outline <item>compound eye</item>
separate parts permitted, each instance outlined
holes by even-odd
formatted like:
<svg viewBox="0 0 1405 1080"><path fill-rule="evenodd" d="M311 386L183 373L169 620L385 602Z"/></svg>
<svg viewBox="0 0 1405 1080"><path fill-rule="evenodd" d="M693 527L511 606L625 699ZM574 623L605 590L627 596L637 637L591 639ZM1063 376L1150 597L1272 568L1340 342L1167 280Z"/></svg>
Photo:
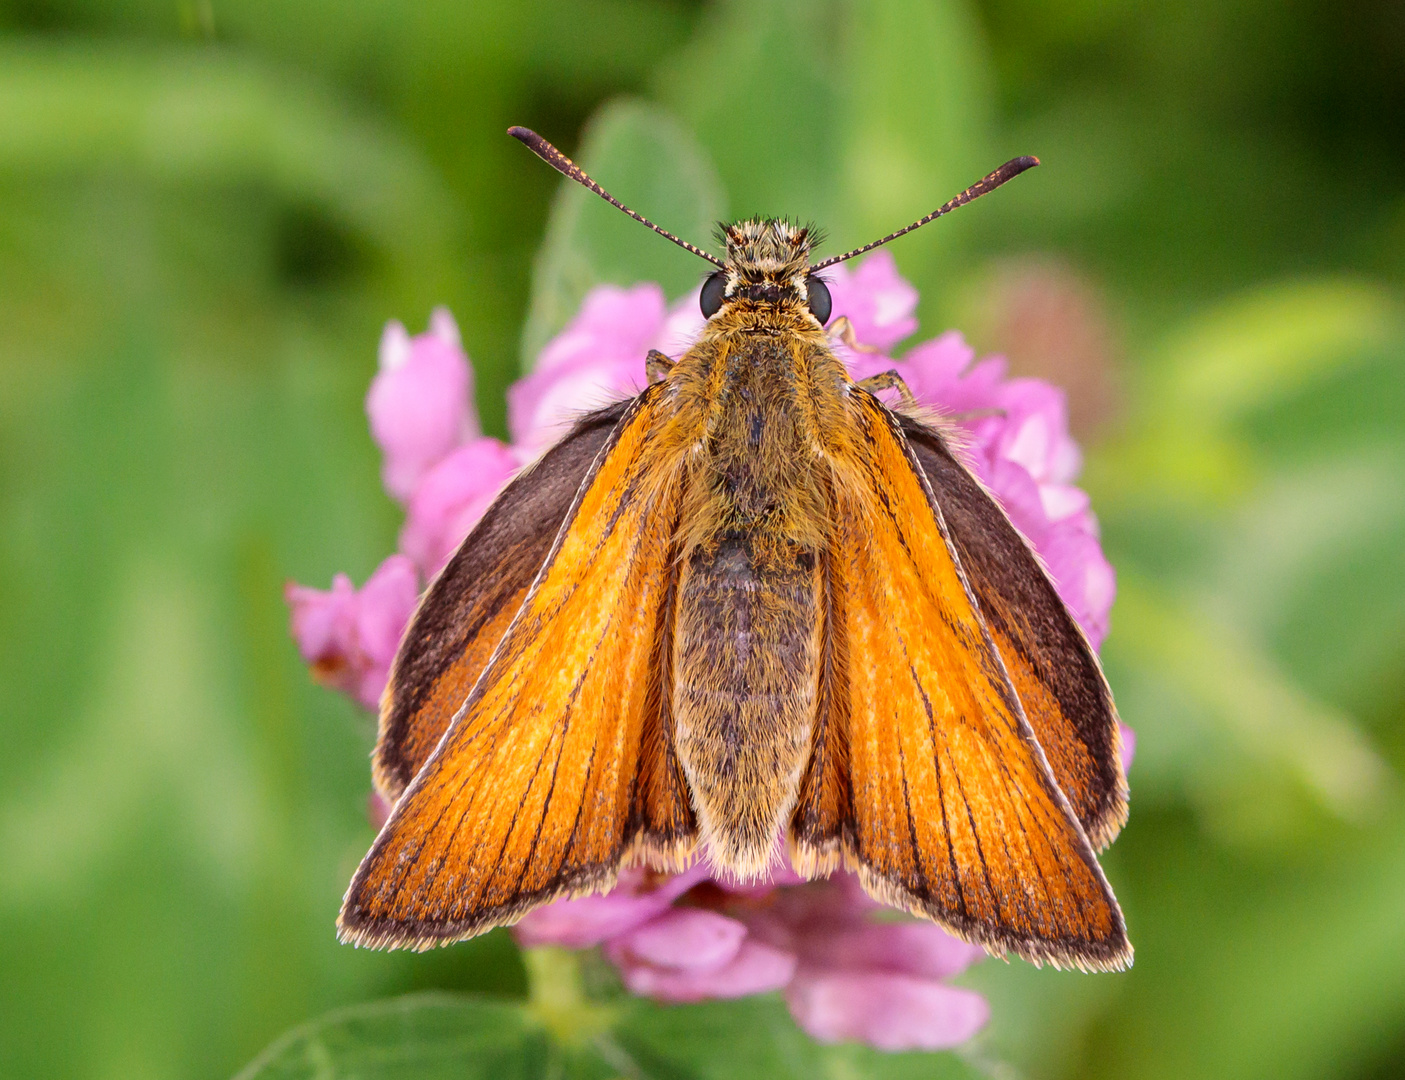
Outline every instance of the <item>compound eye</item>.
<svg viewBox="0 0 1405 1080"><path fill-rule="evenodd" d="M832 311L832 299L829 291L823 280L813 274L806 277L806 287L809 309L822 326L827 323Z"/></svg>
<svg viewBox="0 0 1405 1080"><path fill-rule="evenodd" d="M705 318L710 318L717 313L723 302L727 278L726 271L719 270L709 275L703 285L700 296L700 307Z"/></svg>

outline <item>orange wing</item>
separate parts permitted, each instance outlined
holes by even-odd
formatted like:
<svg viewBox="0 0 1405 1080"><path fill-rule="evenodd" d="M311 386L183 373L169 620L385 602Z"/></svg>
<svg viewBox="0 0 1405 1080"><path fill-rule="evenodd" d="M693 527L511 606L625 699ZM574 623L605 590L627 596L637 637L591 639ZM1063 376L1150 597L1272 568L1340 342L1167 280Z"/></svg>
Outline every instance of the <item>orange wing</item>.
<svg viewBox="0 0 1405 1080"><path fill-rule="evenodd" d="M663 644L670 638L678 491L675 479L660 475L651 456L660 392L657 385L636 399L585 482L549 557L498 647L436 750L408 787L350 885L338 924L343 939L371 946L425 948L474 935L560 896L605 890L613 884L620 864L646 849L653 862L676 865L691 852L696 832L681 772L673 758Z"/></svg>
<svg viewBox="0 0 1405 1080"><path fill-rule="evenodd" d="M893 415L865 392L854 390L860 437L852 471L835 479L834 543L828 571L827 665L822 679L829 710L817 726L818 745L797 806L791 842L799 866L820 869L842 854L874 897L926 916L997 954L1011 951L1029 960L1094 969L1120 969L1132 959L1122 916L1082 829L1056 784L974 603L942 522Z"/></svg>
<svg viewBox="0 0 1405 1080"><path fill-rule="evenodd" d="M1043 566L994 499L954 456L940 432L912 418L901 416L902 429L937 502L965 575L1033 730L1048 759L1054 777L1094 845L1101 850L1114 839L1127 818L1127 788L1121 761L1117 714L1097 657L1058 595Z"/></svg>
<svg viewBox="0 0 1405 1080"><path fill-rule="evenodd" d="M429 757L470 692L538 574L585 477L629 404L623 402L585 417L532 467L517 476L502 492L427 591L400 645L382 704L379 733L373 760L373 774L378 790L393 804Z"/></svg>

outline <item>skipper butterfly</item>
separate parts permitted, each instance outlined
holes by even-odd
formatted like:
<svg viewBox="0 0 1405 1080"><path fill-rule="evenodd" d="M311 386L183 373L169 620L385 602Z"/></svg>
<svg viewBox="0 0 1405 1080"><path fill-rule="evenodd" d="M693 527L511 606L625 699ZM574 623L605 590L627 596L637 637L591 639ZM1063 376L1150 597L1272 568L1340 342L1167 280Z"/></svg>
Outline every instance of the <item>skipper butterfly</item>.
<svg viewBox="0 0 1405 1080"><path fill-rule="evenodd" d="M743 880L765 877L781 835L793 867L806 877L848 867L876 899L930 919L993 953L1100 971L1128 966L1132 955L1120 910L1095 856L1127 819L1116 712L1097 658L1030 547L953 450L952 433L916 410L896 373L855 382L835 353L824 269L896 238L999 186L1038 161L1016 158L931 214L873 244L812 264L812 231L778 220L748 220L724 227L724 259L681 240L624 206L534 131L509 131L553 167L715 267L700 291L706 329L680 358L648 355L649 386L634 398L590 414L505 489L427 591L400 647L382 704L374 767L376 786L395 808L350 885L338 924L343 939L367 946L425 948L473 936L556 899L610 890L624 865L680 870L701 854L718 871ZM896 387L906 404L890 409L875 394Z"/></svg>

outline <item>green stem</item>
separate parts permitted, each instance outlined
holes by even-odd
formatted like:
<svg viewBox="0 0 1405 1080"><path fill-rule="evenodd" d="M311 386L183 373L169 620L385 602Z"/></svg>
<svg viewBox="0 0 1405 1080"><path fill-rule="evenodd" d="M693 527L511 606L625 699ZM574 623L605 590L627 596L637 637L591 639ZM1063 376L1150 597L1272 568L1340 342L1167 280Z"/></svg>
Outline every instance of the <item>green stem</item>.
<svg viewBox="0 0 1405 1080"><path fill-rule="evenodd" d="M560 1043L578 1045L591 1042L611 1028L612 1010L590 1000L585 991L580 953L556 946L537 946L522 950L528 981L528 1009Z"/></svg>

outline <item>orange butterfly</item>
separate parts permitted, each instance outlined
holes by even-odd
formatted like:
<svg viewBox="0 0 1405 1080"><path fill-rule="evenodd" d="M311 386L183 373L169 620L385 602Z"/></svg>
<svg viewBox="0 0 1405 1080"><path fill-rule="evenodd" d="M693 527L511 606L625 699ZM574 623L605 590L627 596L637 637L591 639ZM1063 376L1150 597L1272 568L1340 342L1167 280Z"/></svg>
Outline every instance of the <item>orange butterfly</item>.
<svg viewBox="0 0 1405 1080"><path fill-rule="evenodd" d="M427 592L401 644L382 705L374 779L395 809L351 882L338 923L342 939L369 946L425 948L473 936L558 898L607 891L630 863L677 871L702 852L716 869L744 879L766 875L778 833L803 876L850 867L875 898L928 918L995 953L1096 970L1125 968L1132 956L1121 912L1095 857L1126 821L1127 805L1115 710L1097 659L1025 540L954 454L946 431L875 397L896 375L854 382L829 345L830 296L817 271L880 245L998 186L1037 161L1017 158L914 225L863 248L811 265L809 231L780 221L747 221L725 228L727 259L719 260L627 210L535 132L509 132L563 173L718 268L701 289L706 329L678 361L650 353L650 386L635 398L592 414L505 489Z"/></svg>

